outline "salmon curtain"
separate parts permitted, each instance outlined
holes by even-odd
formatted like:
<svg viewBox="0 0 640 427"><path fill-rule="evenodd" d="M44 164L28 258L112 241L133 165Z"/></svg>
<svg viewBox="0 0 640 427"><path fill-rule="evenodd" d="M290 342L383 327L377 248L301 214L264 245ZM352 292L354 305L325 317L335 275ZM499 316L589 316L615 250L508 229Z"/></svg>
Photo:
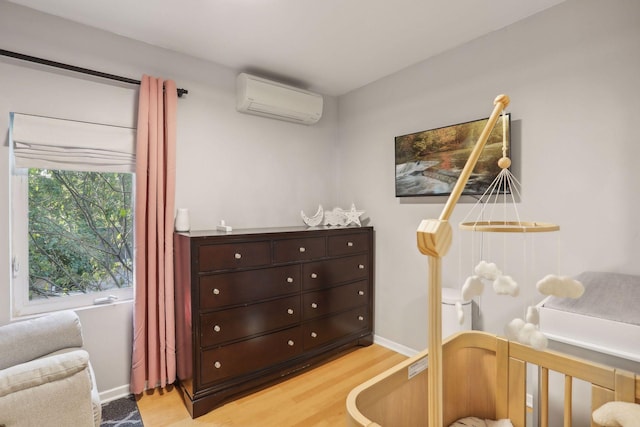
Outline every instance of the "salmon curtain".
<svg viewBox="0 0 640 427"><path fill-rule="evenodd" d="M141 82L139 101L136 147L135 269L135 297L133 321L133 341L131 387L132 393L139 394L148 388L163 387L174 382L176 378L174 295L173 252L173 218L175 202L175 161L177 88L172 80L165 81L144 75Z"/></svg>

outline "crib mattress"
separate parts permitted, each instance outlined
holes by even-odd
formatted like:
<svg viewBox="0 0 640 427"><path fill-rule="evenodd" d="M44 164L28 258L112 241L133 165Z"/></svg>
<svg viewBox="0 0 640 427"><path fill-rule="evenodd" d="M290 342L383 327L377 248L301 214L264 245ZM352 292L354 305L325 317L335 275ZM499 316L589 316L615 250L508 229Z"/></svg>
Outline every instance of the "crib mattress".
<svg viewBox="0 0 640 427"><path fill-rule="evenodd" d="M582 297L578 299L561 298L549 296L538 305L540 315L540 329L549 339L640 362L640 280L640 276L615 273L585 272L575 277L585 285L585 291Z"/></svg>

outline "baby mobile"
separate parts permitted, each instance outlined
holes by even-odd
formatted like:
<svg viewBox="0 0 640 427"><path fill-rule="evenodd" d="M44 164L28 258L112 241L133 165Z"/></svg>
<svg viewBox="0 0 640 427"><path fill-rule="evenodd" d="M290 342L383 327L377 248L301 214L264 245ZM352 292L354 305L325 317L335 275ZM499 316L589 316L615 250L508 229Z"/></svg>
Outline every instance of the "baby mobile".
<svg viewBox="0 0 640 427"><path fill-rule="evenodd" d="M497 163L501 171L458 227L462 230L485 233L529 233L554 232L559 230L559 225L548 223L522 221L517 210L516 197L520 199L519 182L510 171L511 161L507 154L507 132L508 120L503 109L502 118L502 156ZM520 286L517 280L507 274L494 262L481 259L473 269L473 274L466 279L461 290L462 299L466 301L482 295L486 284L490 284L497 295L516 297L520 294ZM532 305L527 308L524 318L514 318L505 327L505 334L508 339L529 345L538 350L546 349L548 343L547 339L539 329L539 314L536 306ZM584 285L570 277L548 274L538 281L536 285L537 291L543 295L551 295L562 298L578 298L584 293ZM464 317L461 304L457 303L458 319L462 324ZM511 220L505 219L509 213L509 203L515 218ZM474 212L478 212L475 221L466 221ZM490 219L502 215L502 218Z"/></svg>

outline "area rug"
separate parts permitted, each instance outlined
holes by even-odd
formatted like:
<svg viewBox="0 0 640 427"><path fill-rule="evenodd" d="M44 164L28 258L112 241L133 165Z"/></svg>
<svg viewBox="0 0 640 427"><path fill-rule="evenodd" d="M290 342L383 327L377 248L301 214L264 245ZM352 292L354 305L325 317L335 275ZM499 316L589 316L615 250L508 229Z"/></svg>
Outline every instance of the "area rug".
<svg viewBox="0 0 640 427"><path fill-rule="evenodd" d="M143 427L143 423L137 405L134 395L129 395L129 396L108 402L102 406L102 418L101 427L109 426L110 427Z"/></svg>

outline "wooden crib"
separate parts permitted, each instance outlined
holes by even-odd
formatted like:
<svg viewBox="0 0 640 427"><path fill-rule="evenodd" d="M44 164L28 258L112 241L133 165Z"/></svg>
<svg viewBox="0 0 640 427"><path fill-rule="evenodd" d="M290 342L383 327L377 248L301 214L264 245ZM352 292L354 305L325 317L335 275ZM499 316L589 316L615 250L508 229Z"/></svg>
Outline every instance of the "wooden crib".
<svg viewBox="0 0 640 427"><path fill-rule="evenodd" d="M530 347L487 333L474 331L457 334L445 341L442 348L443 390L443 419L445 427L461 418L472 416L488 419L510 419L514 427L525 427L527 411L526 398L528 366L536 365L539 379L536 385L539 396L539 426L545 427L549 426L549 372L558 372L564 376L564 426L572 426L572 395L573 379L579 379L591 384L591 411L609 401L623 401L640 403L640 376L549 350L537 351ZM348 426L428 426L427 364L429 355L426 350L353 389L347 397Z"/></svg>

